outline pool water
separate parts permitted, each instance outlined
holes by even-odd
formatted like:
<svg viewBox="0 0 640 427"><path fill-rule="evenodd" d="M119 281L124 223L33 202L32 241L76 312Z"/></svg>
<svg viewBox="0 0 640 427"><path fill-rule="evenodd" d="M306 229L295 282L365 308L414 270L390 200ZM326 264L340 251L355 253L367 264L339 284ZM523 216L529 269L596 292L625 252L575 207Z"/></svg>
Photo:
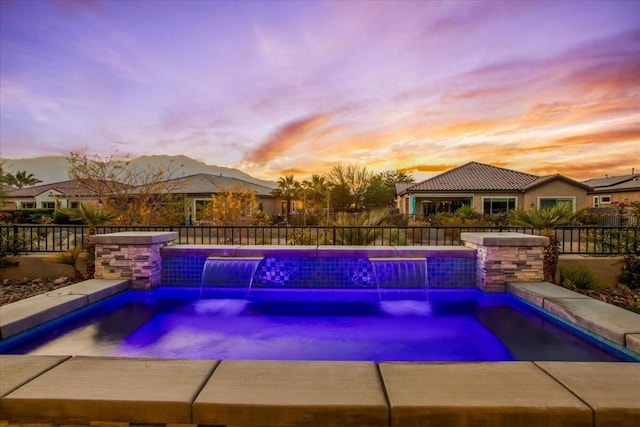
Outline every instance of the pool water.
<svg viewBox="0 0 640 427"><path fill-rule="evenodd" d="M203 298L194 290L162 288L149 292L130 291L94 305L36 330L0 342L0 354L65 354L103 356L204 359L353 360L382 361L507 361L514 360L621 361L620 355L600 344L582 339L551 319L539 315L513 297L506 295L487 295L477 291L430 291L427 300L369 301L326 301L282 300L275 293L270 300L248 301L243 299Z"/></svg>

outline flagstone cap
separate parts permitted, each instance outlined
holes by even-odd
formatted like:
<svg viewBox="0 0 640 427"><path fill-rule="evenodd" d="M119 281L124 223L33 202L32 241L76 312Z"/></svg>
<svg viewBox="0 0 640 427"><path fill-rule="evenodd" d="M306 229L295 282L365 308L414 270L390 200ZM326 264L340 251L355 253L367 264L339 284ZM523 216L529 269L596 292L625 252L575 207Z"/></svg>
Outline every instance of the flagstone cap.
<svg viewBox="0 0 640 427"><path fill-rule="evenodd" d="M477 245L488 246L521 247L536 247L540 246L544 247L549 244L549 239L546 237L514 232L463 232L461 235L461 240L467 243L472 243Z"/></svg>

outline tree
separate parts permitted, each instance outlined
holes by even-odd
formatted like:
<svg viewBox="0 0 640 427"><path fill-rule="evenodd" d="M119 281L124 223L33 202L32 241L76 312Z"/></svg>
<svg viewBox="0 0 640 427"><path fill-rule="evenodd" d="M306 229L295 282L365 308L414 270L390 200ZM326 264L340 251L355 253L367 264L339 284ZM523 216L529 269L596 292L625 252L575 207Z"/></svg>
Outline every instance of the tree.
<svg viewBox="0 0 640 427"><path fill-rule="evenodd" d="M291 204L292 200L296 198L298 194L298 189L299 185L296 181L293 175L288 175L284 177L280 177L277 182L277 187L271 193L277 197L285 199L287 203L287 209L286 213L287 219L291 211Z"/></svg>
<svg viewBox="0 0 640 427"><path fill-rule="evenodd" d="M366 167L360 167L356 165L335 165L327 174L325 178L332 187L331 197L336 208L352 208L359 211L363 206L364 196L373 178L373 173L367 170Z"/></svg>
<svg viewBox="0 0 640 427"><path fill-rule="evenodd" d="M230 225L241 225L251 223L253 219L252 215L258 207L256 195L255 191L241 185L236 185L232 187L223 189L222 191L212 196L211 213L211 218L215 225L227 226Z"/></svg>
<svg viewBox="0 0 640 427"><path fill-rule="evenodd" d="M96 155L90 155L85 152L72 152L68 158L70 178L77 180L81 188L89 194L95 195L106 210L117 214L117 222L129 225L172 224L184 222L184 207L179 193L181 181L175 179L181 166L172 164L167 167L162 166L155 168L149 166L143 169L137 168L127 161L117 160L114 155L103 157Z"/></svg>
<svg viewBox="0 0 640 427"><path fill-rule="evenodd" d="M317 174L313 174L310 180L305 181L307 189L307 195L308 201L310 208L316 209L320 209L325 207L326 203L325 202L329 188L328 184L325 178Z"/></svg>
<svg viewBox="0 0 640 427"><path fill-rule="evenodd" d="M364 197L364 205L369 208L376 207L393 207L396 193L396 184L403 182L411 183L414 182L414 178L401 171L393 171L389 170L374 175L369 186L366 191Z"/></svg>
<svg viewBox="0 0 640 427"><path fill-rule="evenodd" d="M37 184L43 182L36 178L33 174L23 170L18 170L14 175L8 172L2 174L2 182L7 185L20 189L27 187L33 186Z"/></svg>
<svg viewBox="0 0 640 427"><path fill-rule="evenodd" d="M558 264L560 244L555 235L555 228L561 226L574 224L579 219L583 212L574 212L572 203L560 203L558 204L544 208L534 208L527 210L511 210L508 215L509 221L512 225L530 227L539 230L541 234L549 238L549 244L544 249L544 264L543 268L545 281L556 283L555 278Z"/></svg>

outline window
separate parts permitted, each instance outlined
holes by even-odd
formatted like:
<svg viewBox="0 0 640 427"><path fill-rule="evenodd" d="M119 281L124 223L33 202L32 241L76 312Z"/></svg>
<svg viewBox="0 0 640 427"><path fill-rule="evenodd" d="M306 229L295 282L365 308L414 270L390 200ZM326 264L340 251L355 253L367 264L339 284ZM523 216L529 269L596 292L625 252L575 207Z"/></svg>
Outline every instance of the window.
<svg viewBox="0 0 640 427"><path fill-rule="evenodd" d="M21 204L21 208L24 209L35 209L36 207L36 203L34 202L22 202Z"/></svg>
<svg viewBox="0 0 640 427"><path fill-rule="evenodd" d="M46 209L55 209L55 202L41 202L41 208Z"/></svg>
<svg viewBox="0 0 640 427"><path fill-rule="evenodd" d="M69 207L73 209L79 208L80 206L80 202L76 201L70 201L69 203Z"/></svg>
<svg viewBox="0 0 640 427"><path fill-rule="evenodd" d="M210 198L208 199L194 199L194 205L195 207L193 216L192 221L205 221L209 220L209 221L213 219L213 202Z"/></svg>
<svg viewBox="0 0 640 427"><path fill-rule="evenodd" d="M516 198L512 197L506 197L502 198L483 198L483 213L489 215L503 214L508 212L508 211L516 208Z"/></svg>
<svg viewBox="0 0 640 427"><path fill-rule="evenodd" d="M549 208L561 204L566 203L570 203L575 210L575 197L541 197L538 204L540 209Z"/></svg>

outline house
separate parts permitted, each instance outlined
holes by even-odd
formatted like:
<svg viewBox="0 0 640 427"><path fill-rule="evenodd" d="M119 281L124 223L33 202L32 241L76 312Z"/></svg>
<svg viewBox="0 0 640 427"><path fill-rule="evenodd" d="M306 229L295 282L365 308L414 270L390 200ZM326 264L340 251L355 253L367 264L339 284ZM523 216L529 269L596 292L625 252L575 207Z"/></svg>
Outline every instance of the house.
<svg viewBox="0 0 640 427"><path fill-rule="evenodd" d="M271 216L277 215L281 201L271 193L273 188L231 177L202 173L174 179L167 182L168 193L183 197L185 208L185 213L188 223L206 222L205 212L212 201L212 196L218 193L231 190L248 190L254 192L260 210ZM255 212L247 212L248 216Z"/></svg>
<svg viewBox="0 0 640 427"><path fill-rule="evenodd" d="M89 189L81 185L79 181L75 180L69 180L61 182L40 185L19 189L12 189L5 192L5 198L4 203L16 209L30 209L41 208L45 209L68 208L76 208L82 203L98 202L97 196Z"/></svg>
<svg viewBox="0 0 640 427"><path fill-rule="evenodd" d="M247 189L255 193L258 204L264 212L271 216L278 215L279 201L271 192L273 188L230 177L202 173L169 180L163 183L164 192L178 196L184 202L185 223L193 223L207 220L203 216L207 205L211 204L213 195L231 189ZM5 206L12 206L17 209L46 208L50 209L61 208L76 208L82 203L96 203L100 201L98 195L75 180L35 186L27 188L6 191ZM128 189L126 193L128 198L136 195L136 189ZM253 211L246 214L251 215Z"/></svg>
<svg viewBox="0 0 640 427"><path fill-rule="evenodd" d="M618 202L640 202L640 174L636 174L632 169L632 173L628 175L591 179L584 182L593 189L589 192L590 206L594 208L602 208L600 209L610 208Z"/></svg>
<svg viewBox="0 0 640 427"><path fill-rule="evenodd" d="M558 174L545 176L539 176L476 162L470 162L418 183L410 184L401 184L396 187L398 208L401 214L420 215L430 215L442 212L453 212L463 206L471 206L479 213L488 215L503 214L512 209L550 206L563 202L570 202L576 211L588 206L588 192L592 190L588 185Z"/></svg>

